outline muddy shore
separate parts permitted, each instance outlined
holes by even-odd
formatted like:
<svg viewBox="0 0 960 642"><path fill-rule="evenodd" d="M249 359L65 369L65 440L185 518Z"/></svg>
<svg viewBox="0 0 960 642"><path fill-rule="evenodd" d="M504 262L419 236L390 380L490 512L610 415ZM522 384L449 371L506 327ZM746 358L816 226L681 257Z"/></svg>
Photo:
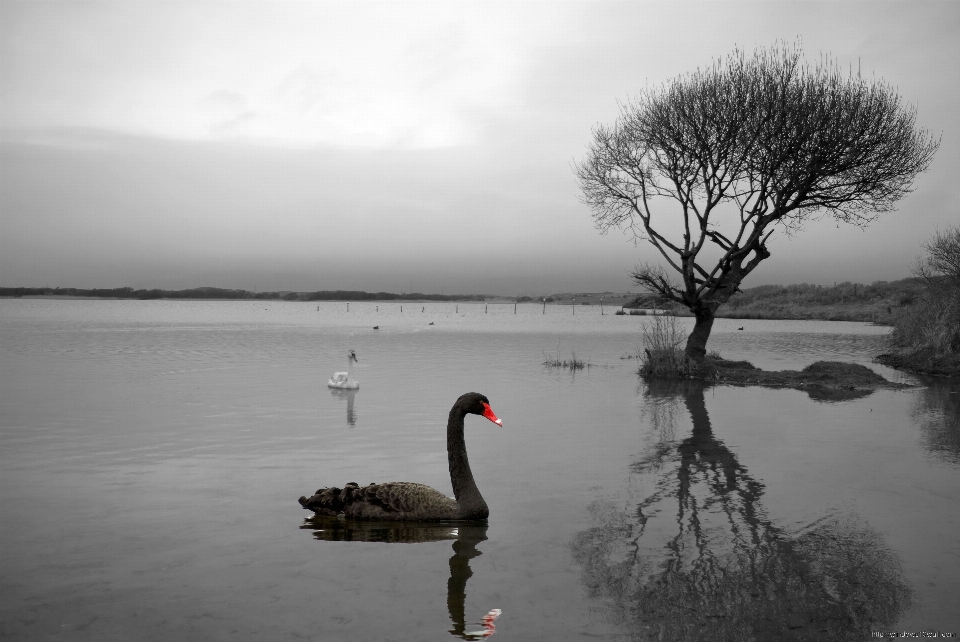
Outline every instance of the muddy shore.
<svg viewBox="0 0 960 642"><path fill-rule="evenodd" d="M818 361L800 370L767 371L759 369L747 361L733 361L709 356L689 378L717 384L779 388L791 388L805 391L813 397L834 399L863 397L879 389L902 389L912 387L907 384L891 382L863 365L829 361Z"/></svg>

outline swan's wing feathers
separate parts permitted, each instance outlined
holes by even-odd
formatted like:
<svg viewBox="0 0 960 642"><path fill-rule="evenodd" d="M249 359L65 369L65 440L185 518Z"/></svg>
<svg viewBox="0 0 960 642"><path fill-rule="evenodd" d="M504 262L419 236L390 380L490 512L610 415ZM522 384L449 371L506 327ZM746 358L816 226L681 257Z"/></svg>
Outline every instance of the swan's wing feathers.
<svg viewBox="0 0 960 642"><path fill-rule="evenodd" d="M371 484L365 487L359 487L354 492L354 496L359 500L369 505L380 509L387 513L407 513L413 511L417 505L418 487L423 485L399 482L392 482L380 484Z"/></svg>
<svg viewBox="0 0 960 642"><path fill-rule="evenodd" d="M458 510L458 506L455 500L424 484L401 482L389 482L368 487L386 511L404 515L404 519L433 518L455 518Z"/></svg>
<svg viewBox="0 0 960 642"><path fill-rule="evenodd" d="M303 508L311 510L318 514L336 516L342 513L347 517L388 520L455 519L459 510L456 501L428 486L416 483L394 482L364 486L351 482L341 489L337 487L321 488L311 498L301 497L300 502Z"/></svg>

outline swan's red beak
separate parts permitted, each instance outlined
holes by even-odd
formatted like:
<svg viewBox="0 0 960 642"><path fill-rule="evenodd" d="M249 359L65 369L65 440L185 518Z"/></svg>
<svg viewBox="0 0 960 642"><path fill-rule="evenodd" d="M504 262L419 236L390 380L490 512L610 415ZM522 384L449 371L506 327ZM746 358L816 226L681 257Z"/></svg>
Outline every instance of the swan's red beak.
<svg viewBox="0 0 960 642"><path fill-rule="evenodd" d="M502 427L502 422L495 414L488 403L482 403L484 409L483 416L494 423Z"/></svg>

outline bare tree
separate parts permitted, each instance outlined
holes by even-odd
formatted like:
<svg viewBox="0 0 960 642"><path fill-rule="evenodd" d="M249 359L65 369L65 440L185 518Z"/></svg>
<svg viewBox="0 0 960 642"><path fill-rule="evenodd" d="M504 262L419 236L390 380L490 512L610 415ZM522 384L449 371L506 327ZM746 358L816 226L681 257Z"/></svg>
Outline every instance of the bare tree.
<svg viewBox="0 0 960 642"><path fill-rule="evenodd" d="M914 270L915 275L924 279L929 286L945 288L960 288L960 226L952 226L943 231L938 230L931 239L923 244L923 248L927 251L927 256L917 260Z"/></svg>
<svg viewBox="0 0 960 642"><path fill-rule="evenodd" d="M859 72L846 74L828 59L812 67L803 62L799 46L780 45L748 55L738 50L713 65L645 91L624 106L614 126L597 126L586 159L574 165L585 203L590 206L595 225L604 233L613 228L627 229L656 248L668 267L680 275L680 284L673 281L671 272L653 261L637 267L632 274L635 283L689 308L697 320L686 346L687 357L702 361L717 308L734 295L743 279L771 254L766 244L778 225L789 235L802 229L804 222L827 213L842 222L864 227L910 191L913 178L928 167L940 143L929 132L915 130L915 108L903 105L896 91L882 81L864 79Z"/></svg>

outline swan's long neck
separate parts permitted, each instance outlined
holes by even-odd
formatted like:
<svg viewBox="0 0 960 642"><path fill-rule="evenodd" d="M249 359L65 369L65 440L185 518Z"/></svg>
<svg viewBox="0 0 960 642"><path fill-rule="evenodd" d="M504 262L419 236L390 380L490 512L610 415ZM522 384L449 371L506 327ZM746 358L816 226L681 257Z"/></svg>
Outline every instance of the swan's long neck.
<svg viewBox="0 0 960 642"><path fill-rule="evenodd" d="M348 381L352 381L352 368L353 362L354 360L352 356L348 356Z"/></svg>
<svg viewBox="0 0 960 642"><path fill-rule="evenodd" d="M484 519L490 514L487 506L477 487L471 471L468 459L464 435L464 425L465 411L456 405L450 411L447 429L447 443L449 468L454 495L460 507L460 517L466 519Z"/></svg>

